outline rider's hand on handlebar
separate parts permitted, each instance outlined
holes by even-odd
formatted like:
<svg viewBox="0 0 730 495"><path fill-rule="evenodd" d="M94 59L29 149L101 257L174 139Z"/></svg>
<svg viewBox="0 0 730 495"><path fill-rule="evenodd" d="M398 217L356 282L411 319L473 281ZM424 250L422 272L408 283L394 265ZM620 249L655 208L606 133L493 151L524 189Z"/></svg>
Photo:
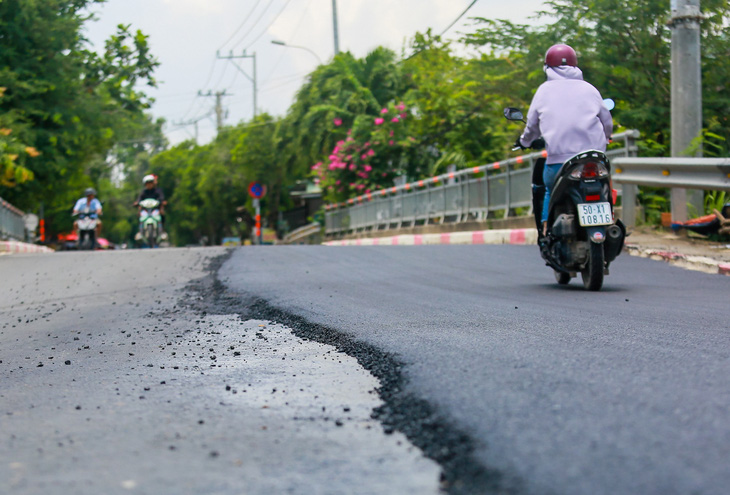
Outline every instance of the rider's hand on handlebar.
<svg viewBox="0 0 730 495"><path fill-rule="evenodd" d="M536 139L530 144L530 148L537 150L545 148L546 144L545 145L545 140L541 137Z"/></svg>
<svg viewBox="0 0 730 495"><path fill-rule="evenodd" d="M518 136L513 146L513 151L519 150L523 150L527 149L521 144L521 141L520 136Z"/></svg>

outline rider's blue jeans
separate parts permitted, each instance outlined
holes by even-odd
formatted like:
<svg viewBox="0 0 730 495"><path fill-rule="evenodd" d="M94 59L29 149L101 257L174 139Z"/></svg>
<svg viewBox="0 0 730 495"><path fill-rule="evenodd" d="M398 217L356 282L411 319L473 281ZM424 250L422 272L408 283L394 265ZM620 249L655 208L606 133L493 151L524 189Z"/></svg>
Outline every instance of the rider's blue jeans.
<svg viewBox="0 0 730 495"><path fill-rule="evenodd" d="M546 189L544 199L541 222L546 222L548 218L548 210L551 192L555 182L557 174L563 163L555 163L553 164L545 164L543 172L543 179Z"/></svg>

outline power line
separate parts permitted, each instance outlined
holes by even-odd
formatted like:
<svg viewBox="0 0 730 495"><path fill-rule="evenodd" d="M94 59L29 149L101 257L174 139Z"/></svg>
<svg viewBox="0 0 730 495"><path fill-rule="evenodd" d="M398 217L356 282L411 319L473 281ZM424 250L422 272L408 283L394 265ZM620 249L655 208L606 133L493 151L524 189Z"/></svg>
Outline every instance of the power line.
<svg viewBox="0 0 730 495"><path fill-rule="evenodd" d="M438 36L442 36L462 18L477 2L479 0L473 0L462 13L443 30ZM425 51L423 47L403 60L409 60L423 51Z"/></svg>
<svg viewBox="0 0 730 495"><path fill-rule="evenodd" d="M236 29L226 41L219 47L219 51L234 38L243 27L247 23L251 16L258 6L261 0L257 0L253 7L249 12L244 18L244 20Z"/></svg>
<svg viewBox="0 0 730 495"><path fill-rule="evenodd" d="M232 48L235 48L240 45L253 30L268 10L273 4L275 0L270 0L266 7L261 13L254 23L242 37L234 44Z"/></svg>
<svg viewBox="0 0 730 495"><path fill-rule="evenodd" d="M279 17L287 7L291 0L286 0L286 2L284 5L277 14L261 33L245 48L247 49L249 48L264 35L269 28Z"/></svg>
<svg viewBox="0 0 730 495"><path fill-rule="evenodd" d="M469 6L450 24L441 32L439 36L442 36L452 27L476 4L478 0L473 0Z"/></svg>
<svg viewBox="0 0 730 495"><path fill-rule="evenodd" d="M301 27L306 17L306 13L308 12L311 5L312 0L308 0L306 6L301 15L298 23L294 30L290 33L289 40L287 40L287 43L291 41L295 36ZM263 87L270 81L271 77L274 73L285 55L285 51L282 49L280 54L272 68L264 79Z"/></svg>

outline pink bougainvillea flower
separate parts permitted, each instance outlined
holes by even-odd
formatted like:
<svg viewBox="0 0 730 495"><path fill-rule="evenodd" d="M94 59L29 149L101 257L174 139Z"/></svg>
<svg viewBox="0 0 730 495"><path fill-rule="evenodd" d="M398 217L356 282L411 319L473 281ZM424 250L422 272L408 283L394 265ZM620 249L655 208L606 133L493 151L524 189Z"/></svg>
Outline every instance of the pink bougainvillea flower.
<svg viewBox="0 0 730 495"><path fill-rule="evenodd" d="M334 163L330 163L328 167L330 171L334 170L338 168L336 163L332 162Z"/></svg>
<svg viewBox="0 0 730 495"><path fill-rule="evenodd" d="M347 141L349 142L355 140L350 136L348 136Z"/></svg>
<svg viewBox="0 0 730 495"><path fill-rule="evenodd" d="M364 189L366 185L360 184L355 187L359 190L360 190Z"/></svg>
<svg viewBox="0 0 730 495"><path fill-rule="evenodd" d="M354 171L356 169L356 165L354 164L350 164L348 168L349 168L350 171Z"/></svg>
<svg viewBox="0 0 730 495"><path fill-rule="evenodd" d="M337 180L335 184L338 185L340 185L341 184L341 180Z"/></svg>
<svg viewBox="0 0 730 495"><path fill-rule="evenodd" d="M392 129L389 134L390 138L391 137L394 135L394 131Z"/></svg>
<svg viewBox="0 0 730 495"><path fill-rule="evenodd" d="M340 126L342 125L342 119L339 118L335 118L333 121L334 125L339 127Z"/></svg>
<svg viewBox="0 0 730 495"><path fill-rule="evenodd" d="M394 142L393 140L389 140L389 144L391 147L394 143Z"/></svg>
<svg viewBox="0 0 730 495"><path fill-rule="evenodd" d="M370 188L369 190L368 188L365 192L366 194L370 194L371 192Z"/></svg>
<svg viewBox="0 0 730 495"><path fill-rule="evenodd" d="M361 155L361 160L363 160L363 161L367 159L368 157L369 156L365 153Z"/></svg>
<svg viewBox="0 0 730 495"><path fill-rule="evenodd" d="M406 108L403 102L400 102L398 106L396 108L401 111L404 111Z"/></svg>
<svg viewBox="0 0 730 495"><path fill-rule="evenodd" d="M373 149L369 149L367 152L368 157L369 156L373 156L375 155L375 151Z"/></svg>
<svg viewBox="0 0 730 495"><path fill-rule="evenodd" d="M400 116L401 119L405 119L407 115L406 113L401 113Z"/></svg>
<svg viewBox="0 0 730 495"><path fill-rule="evenodd" d="M370 142L366 142L363 147L366 148L370 146Z"/></svg>
<svg viewBox="0 0 730 495"><path fill-rule="evenodd" d="M364 168L365 172L369 172L373 170L371 169L374 168L370 165L365 165Z"/></svg>
<svg viewBox="0 0 730 495"><path fill-rule="evenodd" d="M379 117L375 119L374 122L375 125L380 125L384 123L384 119Z"/></svg>
<svg viewBox="0 0 730 495"><path fill-rule="evenodd" d="M388 109L387 108L383 108L381 111L381 114L386 114L388 113Z"/></svg>
<svg viewBox="0 0 730 495"><path fill-rule="evenodd" d="M393 117L391 120L392 123L397 123L399 122L399 118L397 117Z"/></svg>

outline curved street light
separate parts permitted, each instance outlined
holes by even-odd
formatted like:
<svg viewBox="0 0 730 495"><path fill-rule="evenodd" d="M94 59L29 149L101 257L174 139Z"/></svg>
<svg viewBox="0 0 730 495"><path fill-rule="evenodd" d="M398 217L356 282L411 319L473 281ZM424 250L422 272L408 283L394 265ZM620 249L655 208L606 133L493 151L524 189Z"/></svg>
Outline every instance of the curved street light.
<svg viewBox="0 0 730 495"><path fill-rule="evenodd" d="M320 65L322 64L322 60L320 58L315 52L308 48L303 46L295 45L291 45L279 40L272 40L271 43L277 45L281 46L301 49L306 51L313 55L318 61Z"/></svg>

